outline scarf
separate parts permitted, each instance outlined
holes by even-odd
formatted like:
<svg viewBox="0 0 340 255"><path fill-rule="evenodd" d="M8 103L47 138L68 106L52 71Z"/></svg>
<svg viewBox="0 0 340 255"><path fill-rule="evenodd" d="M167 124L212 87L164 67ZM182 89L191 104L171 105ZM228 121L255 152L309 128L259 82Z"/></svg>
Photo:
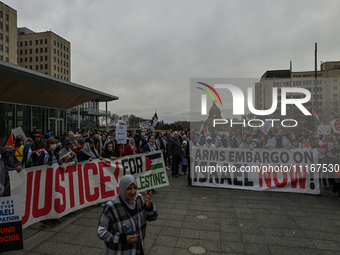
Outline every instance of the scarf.
<svg viewBox="0 0 340 255"><path fill-rule="evenodd" d="M119 184L119 195L122 200L126 205L129 209L134 210L136 206L136 201L137 193L135 199L131 200L128 200L125 196L125 192L128 187L132 184L135 184L137 188L137 183L135 178L131 175L126 175L122 177Z"/></svg>
<svg viewBox="0 0 340 255"><path fill-rule="evenodd" d="M129 145L135 154L136 151L136 147L135 144L132 144L130 139L129 144Z"/></svg>
<svg viewBox="0 0 340 255"><path fill-rule="evenodd" d="M59 160L60 160L64 158L69 155L72 156L76 154L70 149L62 148L59 152Z"/></svg>
<svg viewBox="0 0 340 255"><path fill-rule="evenodd" d="M85 143L83 148L82 151L82 152L88 156L93 159L99 158L97 150L93 147L91 149L90 143L86 142L88 143Z"/></svg>
<svg viewBox="0 0 340 255"><path fill-rule="evenodd" d="M111 142L113 145L113 150L115 150L115 140L114 136L108 136L104 144L104 148L105 148L107 144Z"/></svg>
<svg viewBox="0 0 340 255"><path fill-rule="evenodd" d="M15 170L18 166L22 166L21 165L17 158L16 158L14 149L9 146L4 146L6 147L3 147L1 155L2 158L4 163L4 169L7 171ZM9 152L12 154L5 154L5 152Z"/></svg>
<svg viewBox="0 0 340 255"><path fill-rule="evenodd" d="M111 152L108 150L108 146L113 143L110 143L112 142L108 143L106 144L108 145L106 145L104 150L102 154L101 152L101 156L104 158L117 157L117 156L114 151L113 149Z"/></svg>
<svg viewBox="0 0 340 255"><path fill-rule="evenodd" d="M156 144L154 143L148 142L148 147L149 145L150 152L156 151L157 149Z"/></svg>
<svg viewBox="0 0 340 255"><path fill-rule="evenodd" d="M76 148L78 146L78 142L73 138L69 138L69 140L73 147Z"/></svg>

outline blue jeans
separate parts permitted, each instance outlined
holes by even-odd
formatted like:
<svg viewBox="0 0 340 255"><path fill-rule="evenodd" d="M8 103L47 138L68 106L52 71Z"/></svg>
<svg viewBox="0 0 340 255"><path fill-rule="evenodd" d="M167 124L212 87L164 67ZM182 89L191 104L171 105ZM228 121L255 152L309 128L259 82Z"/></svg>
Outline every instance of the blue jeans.
<svg viewBox="0 0 340 255"><path fill-rule="evenodd" d="M178 175L179 171L180 156L172 156L172 165L171 169L173 177L175 175Z"/></svg>

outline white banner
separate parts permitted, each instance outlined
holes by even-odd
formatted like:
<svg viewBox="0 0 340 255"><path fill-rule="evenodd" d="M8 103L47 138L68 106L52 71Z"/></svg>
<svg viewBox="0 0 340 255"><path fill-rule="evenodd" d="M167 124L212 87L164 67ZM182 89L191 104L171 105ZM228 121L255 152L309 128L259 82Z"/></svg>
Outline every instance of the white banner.
<svg viewBox="0 0 340 255"><path fill-rule="evenodd" d="M141 130L149 130L151 126L150 121L143 121L145 122L140 122L139 125Z"/></svg>
<svg viewBox="0 0 340 255"><path fill-rule="evenodd" d="M252 150L246 149L209 149L205 147L197 147L192 149L192 155L194 160L191 166L192 185L199 186L252 190L291 192L316 194L320 194L319 175L321 175L323 169L318 164L317 150L308 148L302 149L293 149L289 150L283 149L276 149L272 150L264 149L256 149Z"/></svg>
<svg viewBox="0 0 340 255"><path fill-rule="evenodd" d="M318 125L318 131L317 131L319 135L330 135L331 133L331 126L329 125Z"/></svg>
<svg viewBox="0 0 340 255"><path fill-rule="evenodd" d="M24 228L39 221L47 219L59 218L71 212L102 202L106 202L119 194L119 182L122 175L131 174L137 179L138 192L140 192L169 185L169 183L164 163L163 154L159 151L146 154L140 154L122 157L115 161L99 160L87 161L81 162L76 165L73 163L64 164L60 166L57 164L40 166L24 169L19 173L10 170L11 196L17 195L21 196L22 223Z"/></svg>
<svg viewBox="0 0 340 255"><path fill-rule="evenodd" d="M127 125L117 125L116 128L116 136L117 144L126 144L127 140Z"/></svg>

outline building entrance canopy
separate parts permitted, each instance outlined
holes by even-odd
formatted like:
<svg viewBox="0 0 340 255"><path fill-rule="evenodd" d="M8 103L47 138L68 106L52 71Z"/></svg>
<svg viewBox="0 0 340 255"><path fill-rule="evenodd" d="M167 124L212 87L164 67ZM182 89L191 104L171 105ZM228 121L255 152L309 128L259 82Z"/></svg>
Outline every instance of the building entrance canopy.
<svg viewBox="0 0 340 255"><path fill-rule="evenodd" d="M118 97L80 85L59 79L12 64L6 62L0 61L0 87L1 91L0 96L0 101L4 102L37 106L64 109L68 109L86 102L93 100L100 102L106 102L120 99Z"/></svg>

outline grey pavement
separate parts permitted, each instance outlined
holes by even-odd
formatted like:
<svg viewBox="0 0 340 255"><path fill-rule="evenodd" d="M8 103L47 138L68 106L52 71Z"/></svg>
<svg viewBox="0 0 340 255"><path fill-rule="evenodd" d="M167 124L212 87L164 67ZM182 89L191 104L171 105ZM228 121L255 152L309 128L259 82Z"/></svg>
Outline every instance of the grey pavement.
<svg viewBox="0 0 340 255"><path fill-rule="evenodd" d="M322 196L272 192L263 192L197 187L187 187L187 176L177 178L169 178L170 186L158 189L158 193L153 196L153 201L158 210L159 215L157 220L153 222L148 222L146 238L146 254L159 255L178 255L191 254L188 247L195 246L205 247L206 254L275 254L340 254L340 201L328 191L322 191ZM104 242L98 238L96 233L98 221L103 207L90 207L61 218L61 224L46 229L39 223L31 226L24 230L24 250L1 253L3 254L102 254ZM197 218L198 215L204 215L202 219Z"/></svg>

